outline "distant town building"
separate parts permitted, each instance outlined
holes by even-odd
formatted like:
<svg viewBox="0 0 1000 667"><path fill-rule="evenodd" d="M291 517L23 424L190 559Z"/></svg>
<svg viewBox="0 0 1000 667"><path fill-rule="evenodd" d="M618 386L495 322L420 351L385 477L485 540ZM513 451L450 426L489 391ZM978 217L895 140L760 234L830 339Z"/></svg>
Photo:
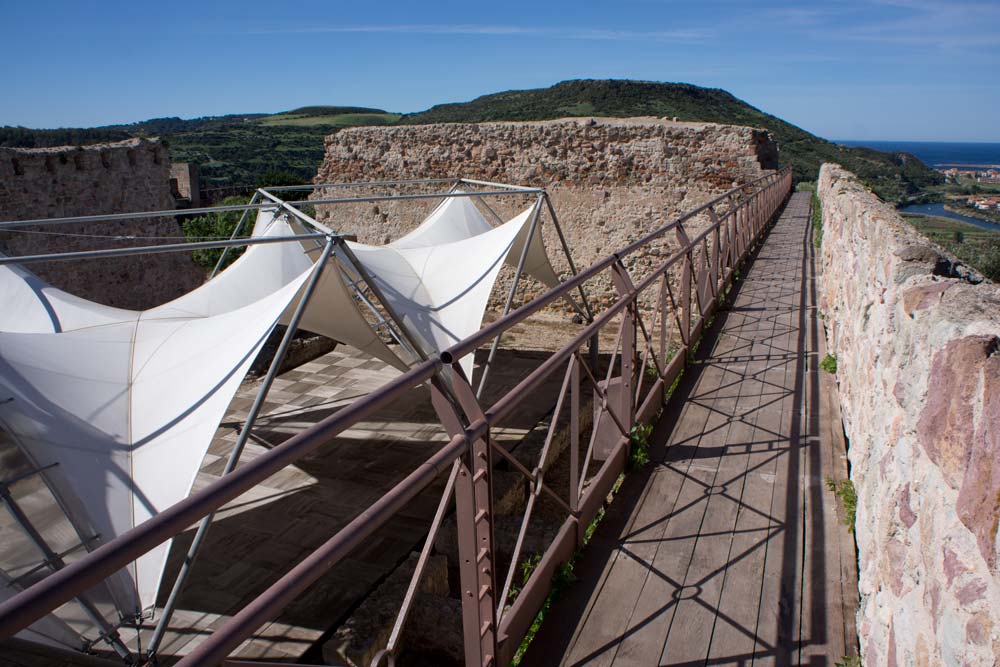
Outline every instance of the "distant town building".
<svg viewBox="0 0 1000 667"><path fill-rule="evenodd" d="M1000 183L1000 167L991 167L984 169L961 169L954 167L937 170L944 175L947 181L956 183L960 183L964 179L978 182L993 183Z"/></svg>
<svg viewBox="0 0 1000 667"><path fill-rule="evenodd" d="M984 196L979 195L975 196L969 197L967 201L969 205L977 209L986 211L991 210L1000 210L1000 196Z"/></svg>

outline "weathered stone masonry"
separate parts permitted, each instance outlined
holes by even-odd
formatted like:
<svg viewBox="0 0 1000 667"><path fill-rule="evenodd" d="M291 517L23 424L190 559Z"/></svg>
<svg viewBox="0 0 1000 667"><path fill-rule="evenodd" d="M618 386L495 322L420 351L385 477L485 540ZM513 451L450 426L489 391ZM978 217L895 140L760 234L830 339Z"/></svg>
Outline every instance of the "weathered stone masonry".
<svg viewBox="0 0 1000 667"><path fill-rule="evenodd" d="M459 177L547 188L578 266L584 267L720 193L759 177L777 166L777 148L767 131L745 127L692 123L676 123L654 118L585 118L550 121L351 128L327 137L325 159L317 174L316 183ZM381 202L377 204L320 207L319 218L367 243L383 244L412 229L431 206ZM628 260L640 273L659 264L663 246L654 244ZM543 229L545 242L558 271L568 271L554 230L548 224ZM505 218L528 202L490 201ZM599 283L590 286L598 300L612 298L611 285ZM506 277L502 275L497 294L506 294ZM527 292L529 297L541 291L537 286ZM697 220L692 227L708 221Z"/></svg>
<svg viewBox="0 0 1000 667"><path fill-rule="evenodd" d="M172 210L176 205L170 189L170 165L166 150L157 141L137 139L108 144L40 149L0 148L0 220L18 220L152 210ZM204 273L195 266L188 252L153 255L32 264L28 267L48 282L84 298L124 308L149 308L189 291L201 283ZM113 235L178 238L181 229L173 218L162 218L38 227L0 233L0 249L14 255L138 245L137 240L115 241Z"/></svg>
<svg viewBox="0 0 1000 667"><path fill-rule="evenodd" d="M896 212L858 184L854 176L834 165L823 166L818 189L823 208L822 273L819 289L830 344L838 359L837 375L854 482L858 493L856 536L858 541L861 601L858 622L864 665L995 665L1000 657L1000 568L997 531L1000 514L1000 288L959 264L903 222Z"/></svg>

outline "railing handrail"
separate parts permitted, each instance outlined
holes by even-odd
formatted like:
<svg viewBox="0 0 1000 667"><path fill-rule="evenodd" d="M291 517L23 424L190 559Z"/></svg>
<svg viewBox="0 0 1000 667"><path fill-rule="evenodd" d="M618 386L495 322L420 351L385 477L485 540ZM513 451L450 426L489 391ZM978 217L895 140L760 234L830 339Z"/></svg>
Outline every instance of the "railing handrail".
<svg viewBox="0 0 1000 667"><path fill-rule="evenodd" d="M568 343L520 382L518 388L536 385L591 336L636 299L637 295L687 254L745 203L733 201L733 196L767 181L772 181L751 193L760 194L789 176L787 167L737 187L682 215L598 262L433 358L422 363L230 473L91 552L79 560L54 573L0 605L0 639L7 638L200 520L287 466L295 463L336 435L385 406L414 387L431 379L445 366L507 330L608 267L699 214L728 199L735 203L703 232L683 246L640 283L616 301ZM255 599L225 625L227 640L211 637L188 658L211 659L225 656L236 636L246 636L258 627L255 623L291 598L302 582L294 576L307 561L325 557L331 565L334 555L343 554L360 539L360 528L364 523L365 531L376 528L375 513L386 519L393 514L384 509L404 496L410 497L431 483L438 472L461 455L466 446L487 434L489 427L513 409L513 390L500 399L459 436L455 436L441 449L337 533L307 559L286 573L276 585L286 586L279 598Z"/></svg>

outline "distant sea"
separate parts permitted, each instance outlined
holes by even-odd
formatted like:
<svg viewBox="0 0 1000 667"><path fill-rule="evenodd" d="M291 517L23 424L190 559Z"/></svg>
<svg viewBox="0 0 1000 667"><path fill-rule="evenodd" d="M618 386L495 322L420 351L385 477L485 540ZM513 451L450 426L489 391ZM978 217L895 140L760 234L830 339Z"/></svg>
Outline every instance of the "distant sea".
<svg viewBox="0 0 1000 667"><path fill-rule="evenodd" d="M936 168L942 165L971 165L967 168L977 168L982 169L989 165L1000 166L1000 143L944 142L907 142L838 140L837 143L849 146L864 146L887 152L910 152L928 165Z"/></svg>

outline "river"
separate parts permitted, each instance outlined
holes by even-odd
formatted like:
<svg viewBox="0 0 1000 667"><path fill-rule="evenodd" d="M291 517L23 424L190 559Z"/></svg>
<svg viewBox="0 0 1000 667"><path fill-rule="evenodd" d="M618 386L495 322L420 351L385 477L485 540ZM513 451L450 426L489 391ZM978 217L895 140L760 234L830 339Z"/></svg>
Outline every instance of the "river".
<svg viewBox="0 0 1000 667"><path fill-rule="evenodd" d="M933 203L931 204L922 204L910 205L899 209L899 213L906 213L926 215L947 218L962 221L990 231L1000 231L1000 225L995 224L981 219L956 213L946 210L944 203Z"/></svg>

